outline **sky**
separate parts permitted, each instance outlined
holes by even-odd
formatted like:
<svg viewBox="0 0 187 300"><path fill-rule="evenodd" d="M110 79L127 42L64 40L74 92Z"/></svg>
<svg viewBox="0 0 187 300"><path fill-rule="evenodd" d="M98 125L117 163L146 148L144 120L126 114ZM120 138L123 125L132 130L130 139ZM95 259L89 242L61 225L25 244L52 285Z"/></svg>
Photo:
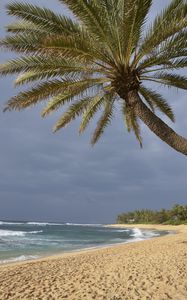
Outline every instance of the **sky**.
<svg viewBox="0 0 187 300"><path fill-rule="evenodd" d="M187 204L187 160L185 156L176 152L160 140L142 124L143 149L140 148L133 134L127 133L122 120L118 113L100 141L93 148L90 144L90 135L93 131L96 120L82 137L78 136L78 120L56 134L52 133L52 127L60 115L60 111L44 120L40 116L41 106L20 112L2 113L3 108L7 100L18 92L13 85L13 77L2 77L0 81L0 139L1 143L0 152L0 220L13 220L52 221L90 223L110 223L115 222L116 217L119 213L132 210L145 208L152 209L168 208L176 203ZM187 106L185 92L172 89L164 89L163 94L172 106L176 115L176 123L172 124L164 119L175 131L187 137L187 120L186 116ZM51 7L54 11L65 14L69 12L56 0L51 1L37 0L29 0L29 2L42 6ZM0 38L5 35L4 26L12 21L6 14L5 5L10 1L0 0ZM170 0L155 0L149 16L150 20L168 4ZM0 50L0 63L17 55L10 53L6 53Z"/></svg>

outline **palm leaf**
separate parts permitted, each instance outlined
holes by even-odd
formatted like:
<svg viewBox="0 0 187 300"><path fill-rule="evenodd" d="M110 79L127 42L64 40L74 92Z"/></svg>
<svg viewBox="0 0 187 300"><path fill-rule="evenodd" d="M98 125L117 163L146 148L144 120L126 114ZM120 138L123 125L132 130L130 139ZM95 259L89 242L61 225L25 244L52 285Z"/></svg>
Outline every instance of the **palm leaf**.
<svg viewBox="0 0 187 300"><path fill-rule="evenodd" d="M138 66L138 69L145 69L145 68L154 66L159 65L164 65L168 66L176 64L175 63L175 59L177 58L181 59L183 57L187 56L187 49L186 51L187 43L187 32L182 31L176 35L168 39L161 44L156 50L152 51L151 55L150 55L140 62Z"/></svg>
<svg viewBox="0 0 187 300"><path fill-rule="evenodd" d="M185 57L169 60L167 57L167 55L162 55L164 56L159 56L151 57L145 60L138 66L138 70L142 71L141 72L141 74L149 73L150 72L154 72L158 70L176 69L185 68L187 65L187 58ZM180 56L186 56L187 52L185 49L184 51L180 51L180 52L182 55ZM152 66L152 69L148 69L151 68ZM177 56L178 58L178 55Z"/></svg>
<svg viewBox="0 0 187 300"><path fill-rule="evenodd" d="M187 24L187 17L186 19L187 11L187 5L186 1L180 0L172 0L170 5L157 17L145 36L141 44L139 49L139 53L137 57L136 62L140 60L143 56L151 52L154 48L159 46L162 42L171 37L185 28Z"/></svg>
<svg viewBox="0 0 187 300"><path fill-rule="evenodd" d="M37 33L35 32L31 32L27 34L22 33L18 33L18 34L12 36L8 36L0 41L0 47L13 51L27 53L31 52L35 52L39 50L39 49L43 47L43 43L46 37L46 33L44 32Z"/></svg>
<svg viewBox="0 0 187 300"><path fill-rule="evenodd" d="M140 128L138 121L138 120L131 107L125 103L123 103L122 110L123 115L128 132L130 132L132 129L139 143L141 148L142 148L142 140Z"/></svg>
<svg viewBox="0 0 187 300"><path fill-rule="evenodd" d="M66 60L62 58L58 57L45 56L25 56L18 59L14 59L9 61L4 64L0 65L0 74L4 75L18 73L23 72L16 78L15 83L17 85L24 84L38 80L49 79L58 76L62 77L66 76L70 74L75 78L75 77L79 78L80 77L94 75L98 77L99 73L103 73L102 68L98 68L93 64L85 66L82 64L72 60Z"/></svg>
<svg viewBox="0 0 187 300"><path fill-rule="evenodd" d="M105 41L106 41L107 37L105 29L106 29L106 15L104 11L101 6L96 2L98 1L76 0L78 1L70 0L60 0L62 3L67 5L67 6L74 14L86 27L89 31L91 33L100 40Z"/></svg>
<svg viewBox="0 0 187 300"><path fill-rule="evenodd" d="M105 106L104 111L99 120L97 123L97 126L92 136L91 143L93 146L96 143L104 132L105 128L110 124L113 116L114 110L114 102L111 98L112 95L107 95L108 101L105 101Z"/></svg>
<svg viewBox="0 0 187 300"><path fill-rule="evenodd" d="M14 85L17 86L30 83L32 82L44 80L48 80L56 77L60 75L60 74L59 70L51 70L49 71L40 71L42 72L36 71L29 71L22 73L18 76L17 77L14 82ZM65 74L67 74L66 72Z"/></svg>
<svg viewBox="0 0 187 300"><path fill-rule="evenodd" d="M152 2L152 0L124 0L123 3L123 21L122 25L123 27L121 32L123 36L124 50L123 48L125 58L125 62L127 66L128 65L130 61L131 56L135 49L137 45L138 40L140 39L144 23L145 23L146 17L151 6Z"/></svg>
<svg viewBox="0 0 187 300"><path fill-rule="evenodd" d="M151 76L142 76L141 78L144 80L152 81L158 83L162 84L166 86L179 88L182 89L187 89L187 78L184 76L183 76L176 74L172 74L162 71L164 72L157 72Z"/></svg>
<svg viewBox="0 0 187 300"><path fill-rule="evenodd" d="M78 1L70 0L59 0L64 3L68 6L68 7L74 14L78 20L82 23L89 33L89 38L93 36L94 44L97 40L97 45L96 50L101 42L102 48L100 55L104 52L102 60L106 61L106 57L108 58L108 62L116 61L116 51L115 53L116 45L116 41L117 43L116 37L115 23L116 19L114 14L112 20L111 17L108 13L107 7L112 4L110 2L114 3L113 9L116 5L113 0L105 1L98 1L76 0Z"/></svg>
<svg viewBox="0 0 187 300"><path fill-rule="evenodd" d="M92 92L91 88L93 88L93 92L95 93L96 92L102 88L103 87L99 85L98 84L97 89L95 88L94 83L86 86L84 85L78 85L72 86L70 90L66 90L62 93L60 93L52 98L48 103L47 105L42 112L42 117L44 117L55 111L60 107L66 103L69 102L71 102L80 98L82 99L87 94L92 94ZM90 99L92 98L90 97L89 97Z"/></svg>
<svg viewBox="0 0 187 300"><path fill-rule="evenodd" d="M56 80L51 81L47 81L43 83L41 83L27 91L21 92L16 96L12 97L7 103L7 105L4 110L4 111L11 110L20 110L25 108L29 106L37 104L40 101L44 99L49 97L49 96L57 94L62 89L63 83L62 81L56 79Z"/></svg>
<svg viewBox="0 0 187 300"><path fill-rule="evenodd" d="M7 32L16 34L19 33L25 33L40 32L49 33L49 30L45 27L42 28L42 27L34 24L34 23L22 20L10 24L6 26L5 27L5 28Z"/></svg>
<svg viewBox="0 0 187 300"><path fill-rule="evenodd" d="M0 74L3 75L18 73L20 72L33 70L41 72L43 71L58 70L61 75L62 70L72 72L77 72L98 73L102 71L102 69L100 68L96 68L93 64L89 66L84 66L83 64L76 61L70 60L65 59L60 57L55 57L38 55L36 56L24 56L17 59L13 59L5 63L0 65Z"/></svg>
<svg viewBox="0 0 187 300"><path fill-rule="evenodd" d="M24 92L20 92L19 94L8 101L7 105L4 110L20 110L33 105L37 104L38 102L43 100L51 96L56 95L63 92L70 93L72 89L80 88L83 90L91 86L97 85L103 82L103 80L98 78L99 79L90 79L79 81L69 81L54 79L56 80L47 81L37 85L37 86L32 88L29 90Z"/></svg>
<svg viewBox="0 0 187 300"><path fill-rule="evenodd" d="M27 3L21 3L16 1L11 3L7 5L7 11L9 15L15 16L29 22L31 22L37 26L39 28L44 29L53 34L59 34L66 33L66 34L79 33L79 35L81 31L80 24L76 23L70 18L56 14L52 11L50 9L42 8L38 6Z"/></svg>
<svg viewBox="0 0 187 300"><path fill-rule="evenodd" d="M69 58L69 59L74 57L82 59L85 58L85 61L89 61L87 60L94 61L99 60L106 63L107 64L114 64L111 55L104 49L100 49L99 44L96 44L94 40L83 38L78 37L80 36L70 36L68 37L58 36L56 37L51 37L44 41L43 47L42 51L53 51L58 54L58 53L65 58Z"/></svg>
<svg viewBox="0 0 187 300"><path fill-rule="evenodd" d="M79 132L81 135L88 125L90 121L94 116L96 113L100 108L103 103L104 99L106 101L105 97L104 97L103 93L99 94L98 94L91 99L90 98L90 102L85 111L83 115L81 123L79 128Z"/></svg>
<svg viewBox="0 0 187 300"><path fill-rule="evenodd" d="M151 89L146 88L145 86L141 86L139 91L140 93L143 97L148 103L148 104L153 106L153 108L155 107L157 108L163 113L171 120L174 122L175 121L175 117L171 107L169 105L166 101L160 94L156 92Z"/></svg>
<svg viewBox="0 0 187 300"><path fill-rule="evenodd" d="M71 105L68 109L62 116L58 121L55 126L53 130L55 132L64 127L73 120L81 114L86 108L89 105L90 101L90 97L83 99Z"/></svg>

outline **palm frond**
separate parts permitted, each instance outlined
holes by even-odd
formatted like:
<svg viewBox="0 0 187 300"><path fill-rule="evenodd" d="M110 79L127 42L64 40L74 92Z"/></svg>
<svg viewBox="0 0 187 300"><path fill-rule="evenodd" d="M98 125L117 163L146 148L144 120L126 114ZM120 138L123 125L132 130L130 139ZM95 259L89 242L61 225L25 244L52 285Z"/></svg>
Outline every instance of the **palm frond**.
<svg viewBox="0 0 187 300"><path fill-rule="evenodd" d="M151 89L146 88L146 87L141 85L139 91L140 93L149 105L151 104L152 106L158 109L167 116L170 120L174 122L175 121L175 117L173 112L172 109L167 102L163 97L163 96Z"/></svg>
<svg viewBox="0 0 187 300"><path fill-rule="evenodd" d="M48 71L41 71L43 72L35 71L31 71L25 72L19 75L14 82L14 85L17 86L23 85L25 84L32 83L36 81L48 80L54 78L58 77L66 79L69 75L70 76L75 80L81 80L85 78L91 78L93 73L92 71L79 71L75 69L77 71L69 70L58 70L60 69L52 70L52 69Z"/></svg>
<svg viewBox="0 0 187 300"><path fill-rule="evenodd" d="M167 55L150 57L151 58L146 59L138 66L138 70L140 70L142 75L143 74L157 71L158 66L159 68L158 70L181 69L186 67L187 65L187 58L184 56L187 56L187 51L185 50L182 51L180 51L181 55L182 53L181 58L173 59L168 59ZM153 69L148 69L151 68Z"/></svg>
<svg viewBox="0 0 187 300"><path fill-rule="evenodd" d="M68 7L80 21L84 24L91 34L93 34L98 40L102 41L106 41L107 37L106 32L106 15L104 10L102 10L102 6L101 6L96 2L98 1L76 0L78 1L70 0L59 0Z"/></svg>
<svg viewBox="0 0 187 300"><path fill-rule="evenodd" d="M79 132L80 134L83 133L86 128L91 120L95 115L97 111L101 108L102 105L104 100L106 101L105 97L104 97L103 93L99 93L101 94L98 94L92 98L91 97L90 102L85 111L83 115L81 123L79 128Z"/></svg>
<svg viewBox="0 0 187 300"><path fill-rule="evenodd" d="M106 98L108 98L105 102L105 106L104 111L99 120L97 123L97 126L92 136L91 143L93 145L96 143L104 132L105 128L110 124L113 116L114 110L114 102L112 99L112 93L111 95L107 95Z"/></svg>
<svg viewBox="0 0 187 300"><path fill-rule="evenodd" d="M73 120L81 114L86 109L90 102L90 97L83 99L72 104L68 109L62 116L58 121L55 126L53 130L55 132L64 127Z"/></svg>
<svg viewBox="0 0 187 300"><path fill-rule="evenodd" d="M142 95L146 102L146 103L152 111L154 114L155 112L155 104L150 95L149 91L147 91L147 89L145 87L141 85L139 89L139 94Z"/></svg>
<svg viewBox="0 0 187 300"><path fill-rule="evenodd" d="M185 68L187 67L187 57L183 58L176 59L171 62L166 63L166 61L164 65L163 65L151 68L146 68L141 71L141 75L140 78L147 74L148 73L154 73L160 71L166 71L170 70L171 71L180 69Z"/></svg>
<svg viewBox="0 0 187 300"><path fill-rule="evenodd" d="M41 115L43 116L41 117L45 117L48 115L52 113L68 102L71 102L75 100L85 98L86 94L87 94L91 95L94 91L94 93L101 89L102 89L102 85L98 85L97 88L95 87L94 82L92 85L91 83L88 85L77 85L71 86L71 88L70 90L66 90L62 93L60 93L52 98L48 103L47 105L43 110ZM91 99L91 96L88 97ZM92 90L90 89L93 89L93 91Z"/></svg>
<svg viewBox="0 0 187 300"><path fill-rule="evenodd" d="M101 9L101 16L102 20L105 20L105 30L107 36L107 40L106 43L109 44L109 52L113 54L110 54L115 62L117 66L118 62L122 61L121 56L122 58L121 51L120 39L118 21L120 18L119 13L119 9L118 5L119 1L111 0L96 0L98 3L98 5Z"/></svg>
<svg viewBox="0 0 187 300"><path fill-rule="evenodd" d="M65 34L79 33L81 32L81 28L79 24L75 22L70 18L56 14L52 11L50 9L44 8L28 3L24 3L15 1L7 5L7 12L8 14L19 18L26 21L31 22L41 29L44 29L53 34L60 34L67 33Z"/></svg>
<svg viewBox="0 0 187 300"><path fill-rule="evenodd" d="M174 66L175 62L175 59L182 59L182 58L187 56L187 49L186 51L187 45L187 32L182 31L176 35L173 36L162 43L156 50L152 51L150 55L149 55L142 61L138 64L138 69L144 69L150 67L152 67L158 65L164 65L169 66L173 64Z"/></svg>
<svg viewBox="0 0 187 300"><path fill-rule="evenodd" d="M98 78L99 79L90 79L78 81L68 80L59 80L57 79L41 83L27 91L21 92L16 96L12 98L8 101L7 105L4 110L6 111L9 110L20 110L33 105L37 104L38 102L43 100L51 96L56 95L63 92L70 93L72 89L80 88L83 90L91 86L97 85L103 82L103 80Z"/></svg>
<svg viewBox="0 0 187 300"><path fill-rule="evenodd" d="M37 71L29 71L22 73L19 75L17 77L14 82L14 85L17 86L18 86L35 82L35 81L48 80L56 77L60 75L60 74L59 70L42 71L40 72L36 70Z"/></svg>
<svg viewBox="0 0 187 300"><path fill-rule="evenodd" d="M0 74L2 75L13 74L21 72L33 70L43 72L41 71L59 70L59 74L61 70L72 72L87 72L98 73L102 71L102 69L100 68L96 68L93 64L91 65L85 66L81 63L77 62L78 61L69 60L59 57L44 56L40 55L34 56L24 56L17 59L13 59L8 61L4 64L0 64Z"/></svg>
<svg viewBox="0 0 187 300"><path fill-rule="evenodd" d="M43 47L43 43L46 37L46 33L44 32L37 33L35 32L31 32L27 34L22 33L18 33L18 34L12 36L8 36L3 39L0 40L0 47L5 49L17 52L23 53L36 52L41 48Z"/></svg>
<svg viewBox="0 0 187 300"><path fill-rule="evenodd" d="M105 50L107 49L100 49L99 44L96 44L94 40L79 37L75 36L63 37L65 36L59 36L50 38L45 40L42 51L50 51L54 51L54 53L58 53L65 58L69 58L69 59L74 57L79 58L85 58L86 61L91 60L99 60L107 64L114 64L111 55Z"/></svg>
<svg viewBox="0 0 187 300"><path fill-rule="evenodd" d="M123 20L122 24L123 28L122 28L121 32L123 36L123 42L124 46L123 51L124 51L125 61L126 65L128 65L130 61L131 56L137 46L137 44L141 36L144 23L145 23L146 17L151 6L152 2L152 0L124 0L123 3Z"/></svg>
<svg viewBox="0 0 187 300"><path fill-rule="evenodd" d="M102 58L97 56L97 51L94 52L94 47L91 47L91 44L85 40L78 39L78 37L69 37L71 38L63 37L51 37L46 39L46 33L41 32L39 33L31 32L33 33L19 33L12 36L8 36L0 41L0 47L13 51L26 54L30 53L34 53L34 55L53 56L58 57L56 56L62 57L65 59L77 59L81 62L93 61L95 56L97 60ZM104 57L103 53L101 56Z"/></svg>
<svg viewBox="0 0 187 300"><path fill-rule="evenodd" d="M113 62L117 63L118 57L118 53L116 53L116 49L119 41L118 38L118 28L115 24L119 17L120 16L114 13L118 5L117 5L119 1L108 0L96 1L98 0L93 1L81 0L73 1L75 0L59 0L64 3L65 3L87 30L89 33L90 37L93 37L94 43L97 41L97 49L99 46L99 42L102 46L102 50L100 52L101 55L103 52L103 60L106 61L106 57L108 57L108 62ZM110 6L110 11L107 10Z"/></svg>
<svg viewBox="0 0 187 300"><path fill-rule="evenodd" d="M39 80L48 79L58 76L63 77L71 74L73 78L93 75L98 77L103 71L102 67L97 67L93 64L89 64L85 66L81 63L71 60L66 60L62 58L58 57L44 56L24 56L17 59L10 60L4 64L0 65L0 74L3 75L18 73L22 73L16 78L15 83L17 85L26 84L35 81Z"/></svg>
<svg viewBox="0 0 187 300"><path fill-rule="evenodd" d="M29 33L19 33L12 36L8 36L0 41L0 47L13 51L20 53L34 53L34 55L46 55L63 57L65 59L77 59L81 62L93 61L97 59L105 62L111 64L111 57L104 51L99 51L98 44L96 48L93 41L89 39L83 38L76 36L64 37L66 36L51 36L46 38L46 32L31 32Z"/></svg>
<svg viewBox="0 0 187 300"><path fill-rule="evenodd" d="M159 50L161 54L162 53L168 52L168 56L169 55L181 50L185 50L187 46L187 34L186 30L182 30L175 34L170 37L162 42L159 46L159 48L156 48L153 52L157 51ZM180 56L180 53L179 54Z"/></svg>
<svg viewBox="0 0 187 300"><path fill-rule="evenodd" d="M150 76L142 76L141 79L144 80L152 81L158 83L162 84L169 87L174 87L182 89L187 89L187 78L184 76L176 74L172 74L163 71L161 72L157 72L154 74Z"/></svg>
<svg viewBox="0 0 187 300"><path fill-rule="evenodd" d="M132 130L134 133L139 143L141 148L142 148L143 144L142 145L142 140L140 127L138 121L138 120L131 107L125 103L123 103L122 110L123 115L125 122L126 127L129 133Z"/></svg>
<svg viewBox="0 0 187 300"><path fill-rule="evenodd" d="M154 49L159 46L162 42L178 33L182 30L186 28L187 24L187 17L186 19L187 11L187 4L185 0L172 0L169 6L165 9L163 11L159 16L157 16L155 20L145 36L140 46L138 55L136 61L136 62L140 60L143 56L149 53Z"/></svg>
<svg viewBox="0 0 187 300"><path fill-rule="evenodd" d="M15 34L20 33L25 33L40 32L44 32L45 34L49 33L49 30L45 27L39 27L39 26L34 24L34 23L22 20L10 24L6 26L5 27L5 28L7 32Z"/></svg>

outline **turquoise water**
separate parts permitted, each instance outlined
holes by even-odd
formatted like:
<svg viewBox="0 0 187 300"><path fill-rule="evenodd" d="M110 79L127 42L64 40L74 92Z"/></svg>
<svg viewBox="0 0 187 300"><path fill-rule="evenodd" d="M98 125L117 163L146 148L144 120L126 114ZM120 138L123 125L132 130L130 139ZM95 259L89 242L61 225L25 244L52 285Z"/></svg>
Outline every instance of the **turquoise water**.
<svg viewBox="0 0 187 300"><path fill-rule="evenodd" d="M6 222L0 221L0 264L4 263L38 258L47 255L63 252L69 252L89 248L106 246L111 244L133 242L148 239L157 236L163 235L168 233L167 231L141 230L137 228L107 228L100 224L74 224L70 223L62 224L58 223L24 222Z"/></svg>

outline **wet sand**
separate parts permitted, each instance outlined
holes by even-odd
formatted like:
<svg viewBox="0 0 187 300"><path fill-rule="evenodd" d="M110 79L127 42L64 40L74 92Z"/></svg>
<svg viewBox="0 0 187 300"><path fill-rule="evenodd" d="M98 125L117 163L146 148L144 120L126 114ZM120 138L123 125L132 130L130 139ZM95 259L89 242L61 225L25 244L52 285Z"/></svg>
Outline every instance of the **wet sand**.
<svg viewBox="0 0 187 300"><path fill-rule="evenodd" d="M139 242L113 246L106 248L83 251L44 258L34 261L10 264L0 266L0 300L60 300L64 299L73 300L89 300L93 299L100 300L165 300L169 299L178 300L187 300L187 226L183 225L177 226L162 226L138 225L135 227L144 228L154 228L160 230L176 230L178 234L170 235Z"/></svg>

